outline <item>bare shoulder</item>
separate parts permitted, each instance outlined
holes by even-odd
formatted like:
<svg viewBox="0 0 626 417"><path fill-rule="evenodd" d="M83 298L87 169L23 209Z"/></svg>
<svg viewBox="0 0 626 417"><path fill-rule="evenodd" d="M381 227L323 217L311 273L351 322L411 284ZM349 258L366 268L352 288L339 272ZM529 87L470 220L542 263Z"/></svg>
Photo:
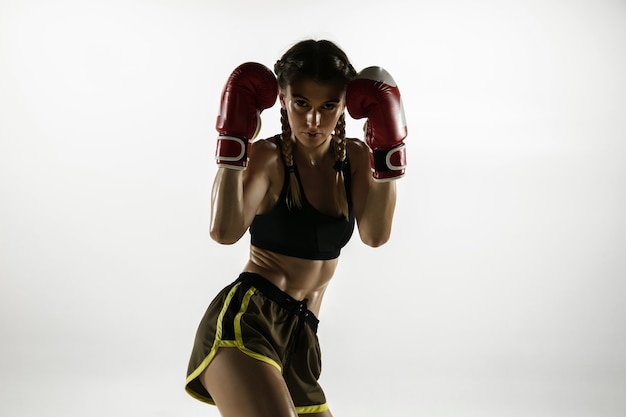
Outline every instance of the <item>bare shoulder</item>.
<svg viewBox="0 0 626 417"><path fill-rule="evenodd" d="M281 160L280 148L277 142L274 138L269 138L267 139L262 139L252 142L249 157L250 157L248 167L254 170L262 170L267 172L270 169L276 166Z"/></svg>
<svg viewBox="0 0 626 417"><path fill-rule="evenodd" d="M366 143L362 140L354 138L346 138L347 150L350 159L351 165L366 163L369 168L369 148Z"/></svg>
<svg viewBox="0 0 626 417"><path fill-rule="evenodd" d="M347 148L348 148L348 152L357 153L355 154L363 153L368 154L369 152L369 148L365 142L363 140L355 138L346 138Z"/></svg>
<svg viewBox="0 0 626 417"><path fill-rule="evenodd" d="M256 184L257 187L263 188L269 192L270 196L280 192L280 184L282 184L282 158L279 143L273 138L255 140L251 145L249 156L248 166L244 173L245 182L249 185Z"/></svg>
<svg viewBox="0 0 626 417"><path fill-rule="evenodd" d="M280 154L280 149L275 139L273 138L269 138L267 139L262 139L252 142L250 152L250 158L270 159L277 158Z"/></svg>

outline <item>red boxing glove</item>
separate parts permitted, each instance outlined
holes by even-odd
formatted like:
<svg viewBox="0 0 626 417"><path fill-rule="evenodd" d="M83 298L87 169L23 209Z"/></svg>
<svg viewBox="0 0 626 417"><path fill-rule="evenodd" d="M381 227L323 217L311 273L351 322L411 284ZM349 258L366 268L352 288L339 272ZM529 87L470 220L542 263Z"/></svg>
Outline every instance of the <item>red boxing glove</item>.
<svg viewBox="0 0 626 417"><path fill-rule="evenodd" d="M216 158L218 166L241 170L246 169L248 158L249 140L254 139L260 129L260 114L263 110L273 106L277 98L278 88L275 76L267 67L258 63L249 62L241 65L232 72L224 87L221 98L220 112L217 118L216 127L219 134L217 141Z"/></svg>
<svg viewBox="0 0 626 417"><path fill-rule="evenodd" d="M406 155L404 141L407 135L407 129L404 111L399 90L395 82L389 73L380 67L368 67L360 72L348 85L346 93L346 104L349 114L355 119L368 118L365 129L365 140L370 148L370 161L373 173L373 178L378 181L391 181L404 176L406 164Z"/></svg>

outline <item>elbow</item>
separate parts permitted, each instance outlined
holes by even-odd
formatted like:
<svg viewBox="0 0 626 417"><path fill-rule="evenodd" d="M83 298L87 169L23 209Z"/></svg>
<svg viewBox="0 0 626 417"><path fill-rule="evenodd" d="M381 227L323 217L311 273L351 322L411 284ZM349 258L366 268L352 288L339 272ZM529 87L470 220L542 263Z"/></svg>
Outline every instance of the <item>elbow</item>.
<svg viewBox="0 0 626 417"><path fill-rule="evenodd" d="M389 241L390 235L388 232L383 234L375 235L361 235L362 242L368 246L375 248L383 245Z"/></svg>
<svg viewBox="0 0 626 417"><path fill-rule="evenodd" d="M376 248L381 246L388 242L388 239L379 239L375 240L371 239L373 240L364 241L365 244L373 248Z"/></svg>
<svg viewBox="0 0 626 417"><path fill-rule="evenodd" d="M220 244L231 245L237 242L241 238L242 234L237 234L231 233L225 229L217 228L211 228L209 231L209 235L211 239Z"/></svg>

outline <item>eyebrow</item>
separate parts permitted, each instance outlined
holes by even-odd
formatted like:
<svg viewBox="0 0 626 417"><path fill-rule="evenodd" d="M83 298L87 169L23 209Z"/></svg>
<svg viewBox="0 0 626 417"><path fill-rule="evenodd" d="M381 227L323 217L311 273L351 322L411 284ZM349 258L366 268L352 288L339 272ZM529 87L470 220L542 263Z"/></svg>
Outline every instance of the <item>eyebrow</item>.
<svg viewBox="0 0 626 417"><path fill-rule="evenodd" d="M292 97L296 98L300 98L306 100L306 101L310 101L308 98L303 95L299 94L295 93L297 94L292 93ZM332 99L324 101L324 103L338 103L342 100L338 99Z"/></svg>

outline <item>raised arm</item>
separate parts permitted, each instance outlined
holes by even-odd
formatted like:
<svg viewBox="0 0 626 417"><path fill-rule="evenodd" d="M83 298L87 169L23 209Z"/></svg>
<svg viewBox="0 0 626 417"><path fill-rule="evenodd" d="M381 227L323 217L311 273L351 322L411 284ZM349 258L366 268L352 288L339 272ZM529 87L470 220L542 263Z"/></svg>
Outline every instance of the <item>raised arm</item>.
<svg viewBox="0 0 626 417"><path fill-rule="evenodd" d="M407 134L406 122L399 90L391 75L380 67L369 67L360 72L348 86L346 94L346 105L351 116L356 119L367 118L365 133L365 141L369 148L369 152L358 150L351 155L356 164L353 197L360 236L363 242L371 246L378 246L385 243L390 237L392 223L396 200L395 181L405 174L406 158L404 140ZM369 165L371 169L371 176L364 172ZM369 164L366 159L369 153Z"/></svg>
<svg viewBox="0 0 626 417"><path fill-rule="evenodd" d="M245 232L269 185L269 179L262 169L246 169L248 165L249 143L256 135L260 126L259 120L261 111L272 106L276 100L278 88L274 75L269 69L259 63L245 63L236 68L231 74L222 92L220 111L216 125L218 137L215 157L219 168L213 185L211 207L210 236L219 243L229 244L237 241Z"/></svg>

